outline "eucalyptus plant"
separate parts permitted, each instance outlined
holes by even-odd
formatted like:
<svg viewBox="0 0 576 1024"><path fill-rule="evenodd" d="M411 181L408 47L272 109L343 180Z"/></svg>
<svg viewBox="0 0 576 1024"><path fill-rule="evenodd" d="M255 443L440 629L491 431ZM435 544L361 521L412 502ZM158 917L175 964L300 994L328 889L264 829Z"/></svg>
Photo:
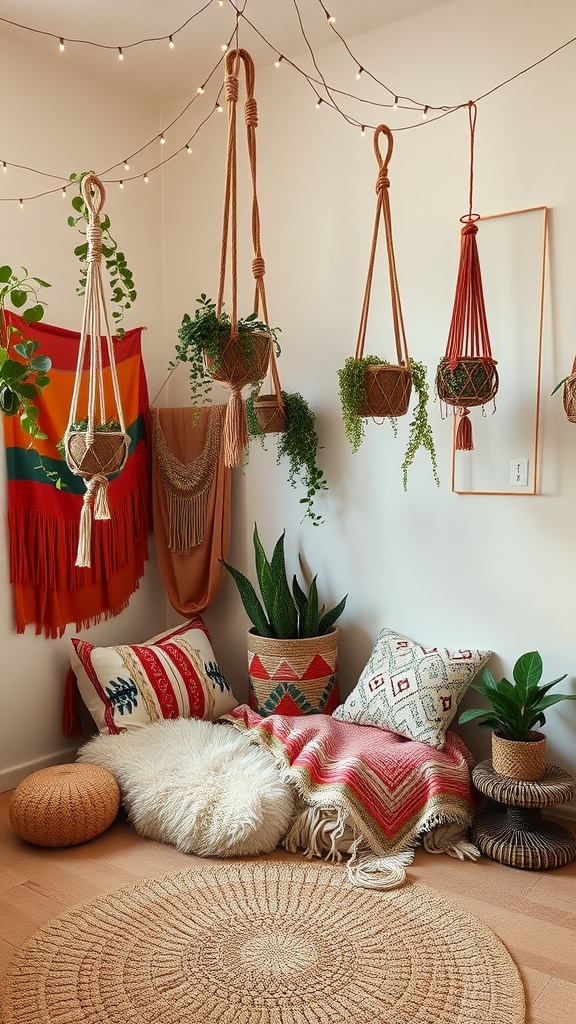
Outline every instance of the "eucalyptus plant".
<svg viewBox="0 0 576 1024"><path fill-rule="evenodd" d="M303 590L294 574L291 588L286 574L284 547L285 530L276 542L271 559L267 558L259 537L256 523L253 535L256 572L261 598L259 599L253 585L245 575L225 561L220 560L235 581L244 607L257 635L264 637L290 639L317 637L328 633L344 610L347 598L347 594L334 608L326 610L324 605L320 606L317 585L317 576L313 577L307 591Z"/></svg>
<svg viewBox="0 0 576 1024"><path fill-rule="evenodd" d="M277 465L285 459L288 463L288 481L294 489L300 484L305 488L305 496L299 499L305 507L305 516L315 525L321 524L324 519L314 510L314 499L321 490L328 490L328 485L322 469L317 466L319 443L315 415L302 395L298 393L288 393L282 390L281 394L283 399L286 418L286 429L276 434L277 454ZM256 394L252 393L247 399L246 406L249 439L258 438L265 448L265 435L260 428L255 407Z"/></svg>
<svg viewBox="0 0 576 1024"><path fill-rule="evenodd" d="M358 451L364 439L365 433L365 417L360 416L360 410L366 398L366 374L369 366L384 365L388 362L370 354L361 358L348 357L343 367L338 370L339 390L345 434L354 454ZM437 486L440 484L434 440L428 416L429 391L426 368L423 363L410 358L410 367L414 389L418 399L410 425L408 440L402 464L403 488L407 490L408 471L419 449L423 448L430 456L433 476ZM390 420L394 436L397 436L397 419L391 416Z"/></svg>
<svg viewBox="0 0 576 1024"><path fill-rule="evenodd" d="M116 324L115 333L120 338L126 332L119 325L126 311L130 309L137 297L132 271L128 266L125 254L118 248L118 244L110 232L111 223L109 216L105 214L101 217L102 239L102 254L105 268L108 273L111 292L111 304L116 307L111 314ZM73 196L71 204L76 215L70 215L67 222L69 226L76 229L85 237L89 216L87 206L82 194L82 184L87 175L95 173L92 170L79 173L71 173L69 180L78 184L79 192ZM80 260L80 273L79 286L76 290L78 295L84 296L87 280L88 258L88 241L86 240L74 248L74 253Z"/></svg>
<svg viewBox="0 0 576 1024"><path fill-rule="evenodd" d="M0 267L0 408L6 416L19 415L22 429L34 439L43 440L47 437L38 424L39 411L34 401L51 381L48 372L52 366L50 358L40 353L37 340L27 339L21 330L6 323L4 312L8 305L27 323L35 323L43 320L46 304L40 296L41 289L50 287L49 283L39 278L31 276L23 266L18 273L6 264Z"/></svg>

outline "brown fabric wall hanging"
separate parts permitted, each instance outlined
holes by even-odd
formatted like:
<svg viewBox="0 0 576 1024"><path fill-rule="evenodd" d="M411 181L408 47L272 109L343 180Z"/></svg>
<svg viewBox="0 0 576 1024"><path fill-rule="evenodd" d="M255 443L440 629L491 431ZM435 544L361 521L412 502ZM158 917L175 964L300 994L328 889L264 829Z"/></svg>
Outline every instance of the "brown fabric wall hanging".
<svg viewBox="0 0 576 1024"><path fill-rule="evenodd" d="M216 405L197 408L153 409L152 493L154 534L160 570L170 603L179 614L186 617L202 612L212 604L218 593L223 579L223 568L219 560L228 558L231 526L231 470L225 463L223 433L227 406Z"/></svg>

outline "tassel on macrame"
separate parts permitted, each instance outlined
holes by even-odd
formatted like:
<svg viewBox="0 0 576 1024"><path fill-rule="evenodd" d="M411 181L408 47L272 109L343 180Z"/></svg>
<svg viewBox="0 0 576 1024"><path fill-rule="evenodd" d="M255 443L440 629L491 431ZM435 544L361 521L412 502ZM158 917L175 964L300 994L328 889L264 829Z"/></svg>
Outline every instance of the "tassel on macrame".
<svg viewBox="0 0 576 1024"><path fill-rule="evenodd" d="M491 349L484 300L481 271L476 239L479 215L473 213L473 177L476 106L471 100L468 105L470 130L470 166L469 213L460 219L464 225L461 232L460 256L454 304L445 355L437 369L436 386L439 399L447 405L453 406L460 414L455 443L456 450L473 451L472 425L469 416L471 406L483 405L494 399L498 389L498 377Z"/></svg>

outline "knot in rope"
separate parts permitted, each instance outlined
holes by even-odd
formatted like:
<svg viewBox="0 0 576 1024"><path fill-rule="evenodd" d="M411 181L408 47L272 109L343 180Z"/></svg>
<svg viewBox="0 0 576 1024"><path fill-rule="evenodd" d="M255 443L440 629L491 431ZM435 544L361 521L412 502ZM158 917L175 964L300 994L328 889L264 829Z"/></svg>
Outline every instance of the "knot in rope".
<svg viewBox="0 0 576 1024"><path fill-rule="evenodd" d="M384 164L380 169L377 179L375 189L377 194L383 191L384 188L390 188L390 181L387 174L387 168Z"/></svg>
<svg viewBox="0 0 576 1024"><path fill-rule="evenodd" d="M100 261L102 253L102 237L103 233L99 222L90 222L87 227L86 231L86 235L88 243L88 252L87 256L88 262L95 262Z"/></svg>
<svg viewBox="0 0 576 1024"><path fill-rule="evenodd" d="M478 227L476 223L471 220L467 220L461 232L463 236L471 234L475 235L478 231Z"/></svg>
<svg viewBox="0 0 576 1024"><path fill-rule="evenodd" d="M251 97L245 101L245 122L247 126L252 126L257 127L258 123L258 113L257 102L255 98Z"/></svg>
<svg viewBox="0 0 576 1024"><path fill-rule="evenodd" d="M86 492L83 498L84 504L92 504L96 496L97 491L102 487L108 487L108 478L102 474L96 474L89 479L86 483Z"/></svg>
<svg viewBox="0 0 576 1024"><path fill-rule="evenodd" d="M226 99L230 102L237 102L238 98L239 83L237 77L233 75L227 75L225 82Z"/></svg>
<svg viewBox="0 0 576 1024"><path fill-rule="evenodd" d="M263 278L265 274L265 260L261 257L255 257L252 262L252 269L253 275L255 279Z"/></svg>

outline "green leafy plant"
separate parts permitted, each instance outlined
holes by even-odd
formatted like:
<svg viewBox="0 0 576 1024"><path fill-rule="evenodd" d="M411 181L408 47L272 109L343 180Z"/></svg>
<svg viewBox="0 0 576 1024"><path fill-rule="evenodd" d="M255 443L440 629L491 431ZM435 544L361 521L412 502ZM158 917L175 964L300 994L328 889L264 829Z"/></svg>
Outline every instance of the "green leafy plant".
<svg viewBox="0 0 576 1024"><path fill-rule="evenodd" d="M340 399L345 433L354 454L358 451L364 439L365 433L365 417L360 416L359 412L366 398L366 373L369 366L384 365L388 362L370 354L359 359L352 357L347 358L343 367L338 370ZM410 365L414 389L418 399L410 425L409 435L402 465L403 481L403 489L407 490L408 470L414 461L417 451L422 448L429 453L433 476L438 487L440 483L438 473L434 439L428 416L429 389L427 382L427 372L424 364L411 358ZM395 437L397 434L397 420L391 417L390 421Z"/></svg>
<svg viewBox="0 0 576 1024"><path fill-rule="evenodd" d="M319 602L316 576L311 580L307 593L302 589L295 574L290 589L285 566L284 544L285 530L277 541L270 562L264 552L255 523L253 538L256 574L262 600L259 599L253 586L246 576L222 559L222 563L235 580L243 605L257 635L274 638L293 639L322 636L330 630L345 608L347 594L338 604L328 611Z"/></svg>
<svg viewBox="0 0 576 1024"><path fill-rule="evenodd" d="M471 687L484 696L491 708L466 709L459 717L460 724L475 720L480 727L501 734L504 738L517 741L529 741L530 733L538 726L543 726L546 720L545 711L550 707L564 700L576 700L576 695L556 694L547 696L550 689L566 678L566 674L540 686L543 669L542 659L537 650L523 654L513 667L513 683L504 678L497 682L488 668L482 670L483 684L476 684Z"/></svg>
<svg viewBox="0 0 576 1024"><path fill-rule="evenodd" d="M6 416L19 415L22 428L33 439L43 440L47 437L38 424L39 411L34 401L50 382L48 372L51 367L51 359L39 352L39 342L29 339L15 326L6 324L4 311L9 304L27 323L36 323L43 319L46 303L39 296L40 289L51 287L49 283L39 278L30 276L23 266L17 274L9 265L0 266L0 408Z"/></svg>
<svg viewBox="0 0 576 1024"><path fill-rule="evenodd" d="M196 300L197 308L192 319L186 312L177 334L179 341L176 345L176 358L167 365L172 372L180 362L187 362L189 366L189 379L192 404L201 404L209 395L212 385L212 374L219 369L221 361L220 340L231 331L231 320L229 314L223 310L218 317L216 313L216 304L204 293ZM238 319L238 336L248 367L253 361L253 332L262 332L271 334L276 345L279 328L271 329L253 313L246 317Z"/></svg>
<svg viewBox="0 0 576 1024"><path fill-rule="evenodd" d="M305 496L299 500L305 507L304 518L308 517L315 526L323 522L322 518L314 509L314 500L319 491L329 489L323 472L317 465L319 445L315 415L301 394L281 391L286 417L286 430L276 433L277 455L277 465L285 458L288 463L288 481L295 489L299 483L305 488ZM252 393L247 400L246 405L249 439L258 438L264 446L265 434L261 431L255 408L256 393Z"/></svg>
<svg viewBox="0 0 576 1024"><path fill-rule="evenodd" d="M472 366L472 359L466 358L465 364L459 361L453 369L450 368L448 358L444 355L440 360L437 371L442 377L446 388L451 395L458 397L464 392L468 394L472 391L475 396L489 400L492 394L494 372L492 363L487 363L480 359L476 360L476 365Z"/></svg>
<svg viewBox="0 0 576 1024"><path fill-rule="evenodd" d="M111 302L116 308L112 310L112 317L116 323L115 335L120 338L126 332L119 325L126 311L130 309L137 297L137 292L134 285L133 273L128 266L124 252L119 250L117 241L113 237L110 231L110 217L106 214L101 217L102 239L102 252L105 268L110 278ZM76 229L85 237L88 220L88 210L82 194L82 185L86 176L94 171L85 171L78 174L73 172L68 180L78 183L79 193L73 196L71 204L76 215L68 216L68 225ZM84 296L87 280L87 271L88 241L86 240L74 248L74 253L79 258L81 267L79 285L76 290L78 295Z"/></svg>

